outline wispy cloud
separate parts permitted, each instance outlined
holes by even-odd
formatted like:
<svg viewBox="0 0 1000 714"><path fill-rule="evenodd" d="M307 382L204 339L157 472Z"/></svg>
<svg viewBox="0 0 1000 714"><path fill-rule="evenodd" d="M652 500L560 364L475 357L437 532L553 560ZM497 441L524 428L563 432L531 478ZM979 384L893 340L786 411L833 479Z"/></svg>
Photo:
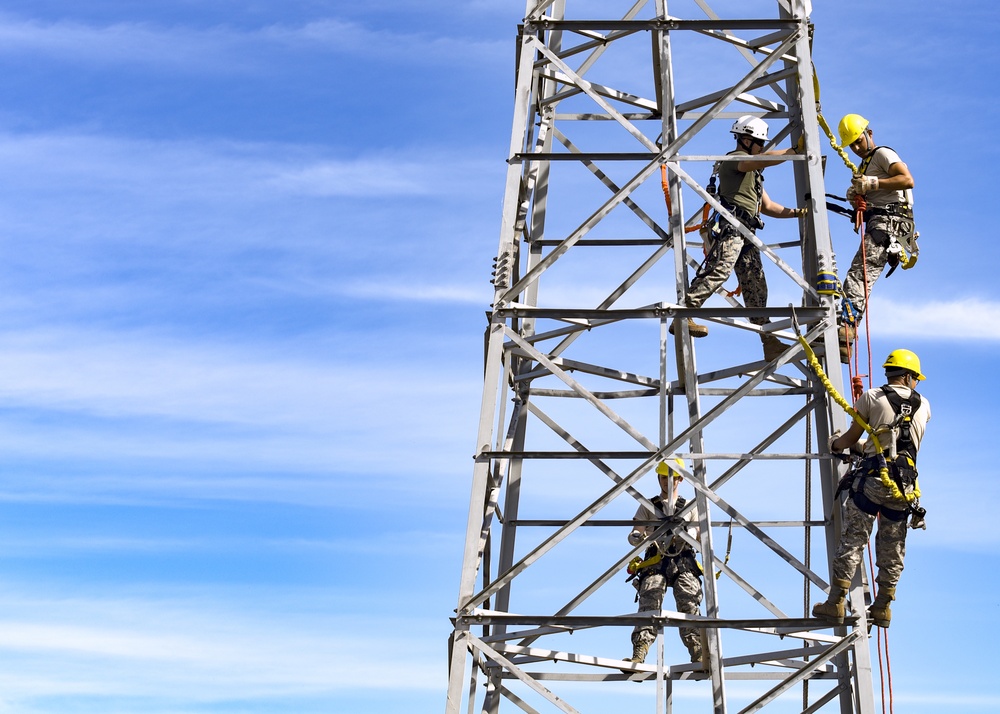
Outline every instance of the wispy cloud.
<svg viewBox="0 0 1000 714"><path fill-rule="evenodd" d="M915 298L904 303L893 299L878 296L878 310L872 321L877 320L877 334L888 337L918 337L923 340L940 341L1000 341L1000 303L977 297L960 298L948 301L925 301ZM905 315L906 319L894 319L899 315Z"/></svg>
<svg viewBox="0 0 1000 714"><path fill-rule="evenodd" d="M384 472L392 459L403 459L415 442L435 453L413 467L433 473L467 435L447 426L470 416L478 384L475 368L464 377L451 373L430 380L420 361L373 357L362 363L341 359L296 357L252 347L184 342L142 334L67 331L5 333L0 343L0 369L5 375L0 392L6 411L0 418L5 425L0 441L7 458L77 459L98 464L126 463L130 459L157 460L161 466L140 478L106 467L107 477L75 482L65 476L46 480L44 470L4 480L5 498L43 497L47 493L87 498L87 494L162 494L272 498L278 501L309 499L335 500L342 485L294 475L339 472ZM249 473L200 478L191 474L195 464L240 466ZM285 475L275 480L252 474L279 468ZM46 414L43 420L18 416L22 413ZM188 464L172 475L170 463Z"/></svg>
<svg viewBox="0 0 1000 714"><path fill-rule="evenodd" d="M249 29L221 26L210 27L164 26L146 22L122 22L100 25L67 20L51 22L20 18L9 15L0 15L0 54L23 54L96 65L147 66L165 70L204 73L224 73L258 71L269 66L261 55L284 51L321 53L336 56L361 57L379 61L405 60L409 64L432 64L443 61L453 62L456 57L476 58L502 56L508 49L505 44L429 34L409 33L367 26L354 21L326 18L299 25L272 25Z"/></svg>
<svg viewBox="0 0 1000 714"><path fill-rule="evenodd" d="M426 634L436 628L428 623L408 621L406 627L387 618L381 620L330 615L317 605L332 594L317 592L269 592L264 588L255 593L192 592L188 597L146 596L54 598L46 595L5 592L0 597L6 617L0 624L0 659L3 663L5 700L77 694L155 698L183 696L202 701L268 696L305 696L372 687L416 690L440 687L439 658ZM398 647L378 647L379 657L361 655L373 650L373 642L390 635ZM393 677L385 678L385 667L393 668Z"/></svg>
<svg viewBox="0 0 1000 714"><path fill-rule="evenodd" d="M348 282L334 287L337 293L356 298L377 301L406 301L476 305L485 308L492 298L492 291L489 286L480 287L440 284L428 285L407 282L401 285L399 281L379 280L377 277L363 282Z"/></svg>
<svg viewBox="0 0 1000 714"><path fill-rule="evenodd" d="M442 196L440 187L461 184L467 190L497 175L491 163L424 147L420 152L398 151L390 157L384 150L350 157L330 157L330 148L299 144L259 143L220 141L158 141L99 135L1 133L0 138L0 160L11 174L19 175L19 190L55 191L73 187L91 193L96 191L149 197L217 199L238 198L257 200L292 195L331 197Z"/></svg>

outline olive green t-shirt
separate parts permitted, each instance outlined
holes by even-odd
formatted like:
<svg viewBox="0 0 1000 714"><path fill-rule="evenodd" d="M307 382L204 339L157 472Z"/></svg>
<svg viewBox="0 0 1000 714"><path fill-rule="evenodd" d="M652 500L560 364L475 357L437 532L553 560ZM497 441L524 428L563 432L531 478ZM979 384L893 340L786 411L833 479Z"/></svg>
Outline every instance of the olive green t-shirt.
<svg viewBox="0 0 1000 714"><path fill-rule="evenodd" d="M742 172L737 169L738 161L720 161L719 166L719 195L731 203L744 209L754 216L758 215L763 192L763 175L761 170L755 170L748 172ZM746 151L738 149L726 154L749 156Z"/></svg>

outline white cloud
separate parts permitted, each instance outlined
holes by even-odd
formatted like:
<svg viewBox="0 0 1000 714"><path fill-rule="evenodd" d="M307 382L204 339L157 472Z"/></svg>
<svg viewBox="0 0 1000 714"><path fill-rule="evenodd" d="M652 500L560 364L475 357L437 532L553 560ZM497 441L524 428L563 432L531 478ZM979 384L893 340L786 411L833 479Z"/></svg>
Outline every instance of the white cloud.
<svg viewBox="0 0 1000 714"><path fill-rule="evenodd" d="M6 333L0 339L0 395L5 405L0 446L9 458L75 459L96 464L120 464L101 477L46 476L43 469L15 476L12 470L3 480L4 499L142 497L157 494L263 498L281 502L336 501L345 485L307 475L337 472L393 473L389 464L406 458L415 442L432 453L413 466L417 471L443 473L456 448L472 439L472 427L465 433L455 428L471 417L479 385L475 368L466 375L445 373L431 379L419 361L371 356L366 361L325 360L321 356L293 357L243 346L186 343L138 334L69 331ZM243 473L203 477L195 465L242 467ZM160 465L150 474L138 465L119 471L129 459L155 459ZM256 472L279 470L286 475L280 478L255 477ZM41 424L20 414L46 414Z"/></svg>
<svg viewBox="0 0 1000 714"><path fill-rule="evenodd" d="M441 284L429 285L385 281L381 282L376 279L335 285L334 290L341 295L378 301L401 301L434 302L475 305L486 309L493 296L492 289L488 286L480 288L465 286Z"/></svg>
<svg viewBox="0 0 1000 714"><path fill-rule="evenodd" d="M456 57L504 57L509 48L502 43L403 32L369 27L353 21L327 18L295 26L273 25L246 30L227 26L202 28L186 26L164 26L141 22L121 22L99 25L67 20L47 22L0 15L0 54L23 54L37 58L43 56L92 65L133 65L137 63L169 70L203 73L259 71L268 67L263 55L283 50L363 57L375 60L405 60L409 65L454 61Z"/></svg>
<svg viewBox="0 0 1000 714"><path fill-rule="evenodd" d="M345 158L332 158L325 147L298 144L242 143L223 141L157 141L108 136L76 134L5 134L0 134L0 159L11 174L19 175L18 190L33 189L37 194L71 187L89 194L95 191L167 199L238 199L243 201L274 200L276 195L369 197L442 195L440 187L459 183L466 190L495 176L494 166L485 161L444 154L428 147L418 152L402 151L390 157L384 151Z"/></svg>
<svg viewBox="0 0 1000 714"><path fill-rule="evenodd" d="M441 629L428 622L408 620L405 627L392 617L339 616L326 613L332 593L286 591L279 593L262 588L251 592L193 592L186 596L143 596L54 598L46 595L5 592L0 597L5 615L0 624L0 659L4 673L1 678L5 700L78 694L156 698L183 698L194 702L251 697L331 695L339 691L372 688L416 691L442 688L440 644L427 637L428 632ZM373 642L391 638L398 647L377 647L378 657L360 654L373 651ZM393 671L393 677L384 676L387 667Z"/></svg>
<svg viewBox="0 0 1000 714"><path fill-rule="evenodd" d="M71 21L46 22L17 19L9 15L0 18L0 52L7 54L26 54L99 64L150 63L167 67L205 70L217 65L233 69L233 50L238 48L242 35L226 29L195 30L188 28L159 28L146 23L122 22L100 26Z"/></svg>
<svg viewBox="0 0 1000 714"><path fill-rule="evenodd" d="M977 297L960 298L949 301L922 301L915 299L904 302L878 296L877 312L873 320L878 319L876 333L883 337L918 337L922 339L938 341L991 341L1000 340L1000 304ZM894 319L899 315L905 315L906 319Z"/></svg>
<svg viewBox="0 0 1000 714"><path fill-rule="evenodd" d="M186 345L138 335L38 331L31 333L8 333L0 339L0 370L6 375L0 391L7 405L85 412L108 416L142 416L249 425L271 425L294 424L298 429L328 413L330 406L353 394L360 375L317 362L286 358L268 359L250 356L239 349ZM377 380L377 373L365 376Z"/></svg>

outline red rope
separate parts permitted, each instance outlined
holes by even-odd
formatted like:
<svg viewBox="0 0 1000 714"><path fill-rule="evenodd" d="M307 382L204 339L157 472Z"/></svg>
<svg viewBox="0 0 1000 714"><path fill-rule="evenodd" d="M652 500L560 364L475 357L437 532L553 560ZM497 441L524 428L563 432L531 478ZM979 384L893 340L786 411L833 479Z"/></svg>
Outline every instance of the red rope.
<svg viewBox="0 0 1000 714"><path fill-rule="evenodd" d="M886 714L886 682L885 667L883 663L883 649L882 632L883 628L875 628L878 630L877 635L877 645L878 667L880 678L880 685L882 705L882 713ZM869 573L875 574L874 564L872 558L870 543L866 550L867 550L869 565ZM872 583L872 594L874 598L877 595L875 582L873 578Z"/></svg>
<svg viewBox="0 0 1000 714"><path fill-rule="evenodd" d="M871 379L872 371L870 327L869 317L870 311L870 295L867 271L867 258L865 236L868 225L859 223L861 227L861 247L865 304L864 316L868 366L868 375L857 374L861 377L868 376L868 387L871 388ZM863 211L867 205L863 196L856 196L855 203L857 214L863 216ZM855 369L859 373L857 349L855 350Z"/></svg>
<svg viewBox="0 0 1000 714"><path fill-rule="evenodd" d="M889 714L893 714L893 697L891 667L888 639L888 632L881 628L877 628L877 647L882 705L882 713L886 714L886 703L888 699ZM870 295L867 271L867 259L865 237L867 228L865 224L861 232L861 246L865 302L864 318L868 367L868 380L870 389L873 370L871 350L870 311ZM862 375L852 376L852 391L856 391L855 400L863 390ZM875 570L872 561L871 551L868 547L869 571L872 575L872 596L877 597L877 590L874 579ZM859 196L856 201L857 216L863 215L864 199ZM857 349L853 356L856 369L858 361ZM856 219L856 225L861 228L861 223ZM888 682L888 698L886 694ZM885 659L883 664L883 651Z"/></svg>
<svg viewBox="0 0 1000 714"><path fill-rule="evenodd" d="M886 629L883 634L885 641L885 647L886 665L889 687L889 708L890 714L893 714L893 692L892 683L891 664L889 656L889 649L888 632Z"/></svg>

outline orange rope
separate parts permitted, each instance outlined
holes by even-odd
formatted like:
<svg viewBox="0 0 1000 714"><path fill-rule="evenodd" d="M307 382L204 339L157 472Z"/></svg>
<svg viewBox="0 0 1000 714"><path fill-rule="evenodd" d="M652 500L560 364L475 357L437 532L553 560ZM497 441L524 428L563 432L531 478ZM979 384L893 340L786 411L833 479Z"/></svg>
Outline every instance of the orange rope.
<svg viewBox="0 0 1000 714"><path fill-rule="evenodd" d="M862 396L864 389L862 377L858 375L851 377L851 388L853 400L855 403Z"/></svg>
<svg viewBox="0 0 1000 714"><path fill-rule="evenodd" d="M664 196L666 204L668 216L672 216L672 202L670 197L669 182L668 182L666 165L661 165L661 186ZM690 233L698 231L707 224L710 212L710 205L706 202L702 208L702 222L684 229L685 233Z"/></svg>
<svg viewBox="0 0 1000 714"><path fill-rule="evenodd" d="M702 223L698 225L690 227L685 229L685 232L693 232L699 230L703 227L708 224L708 222L710 211L710 205L706 202L703 207L702 212Z"/></svg>
<svg viewBox="0 0 1000 714"><path fill-rule="evenodd" d="M668 213L668 217L672 217L672 202L670 196L670 192L666 165L661 163L661 186L664 196ZM710 204L706 201L702 208L702 219L701 223L688 227L683 228L685 233L690 233L699 231L708 224L710 212ZM742 286L738 284L734 291L725 290L726 294L731 298L742 294Z"/></svg>
<svg viewBox="0 0 1000 714"><path fill-rule="evenodd" d="M667 177L667 169L665 164L661 164L660 168L661 170L661 186L665 198L668 216L672 216L672 207L669 188L669 185Z"/></svg>
<svg viewBox="0 0 1000 714"><path fill-rule="evenodd" d="M864 212L867 208L867 204L863 195L856 195L853 200L853 204L855 208L854 227L855 232L858 233L863 222L863 216Z"/></svg>

